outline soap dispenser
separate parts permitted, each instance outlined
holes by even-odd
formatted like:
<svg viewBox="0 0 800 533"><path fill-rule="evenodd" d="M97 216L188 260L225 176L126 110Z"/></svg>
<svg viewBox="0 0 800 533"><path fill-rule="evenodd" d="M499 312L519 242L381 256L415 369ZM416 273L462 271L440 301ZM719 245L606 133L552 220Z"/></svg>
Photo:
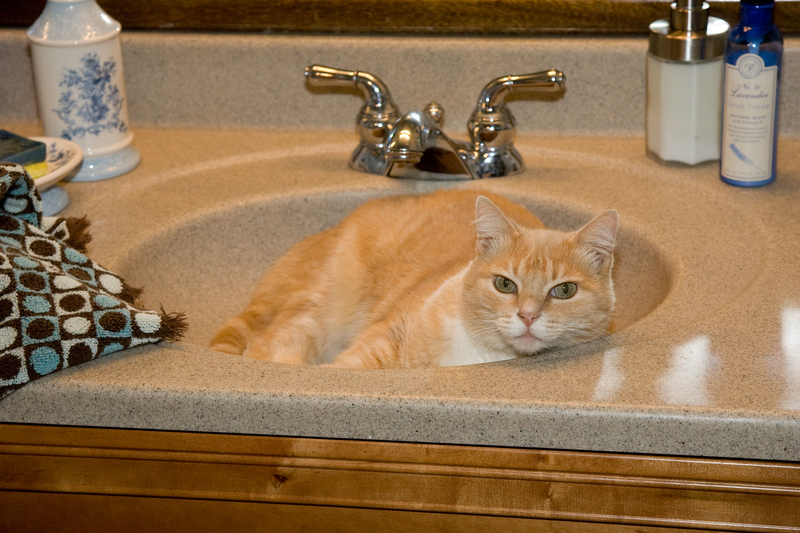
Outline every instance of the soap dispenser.
<svg viewBox="0 0 800 533"><path fill-rule="evenodd" d="M647 155L661 164L676 166L691 166L720 159L720 142L724 56L729 24L721 19L708 16L709 4L700 0L678 0L670 5L670 18L655 21L650 26L647 68L646 139Z"/></svg>

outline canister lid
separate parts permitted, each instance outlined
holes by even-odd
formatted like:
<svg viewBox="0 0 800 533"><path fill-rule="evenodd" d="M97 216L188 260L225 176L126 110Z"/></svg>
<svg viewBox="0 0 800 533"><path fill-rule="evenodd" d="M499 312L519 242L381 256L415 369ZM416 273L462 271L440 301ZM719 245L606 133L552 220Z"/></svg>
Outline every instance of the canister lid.
<svg viewBox="0 0 800 533"><path fill-rule="evenodd" d="M663 19L655 21L650 25L649 44L649 52L657 57L668 60L687 62L713 59L724 54L727 37L730 27L726 21L715 17L708 17L704 28L692 30L674 28L670 20Z"/></svg>
<svg viewBox="0 0 800 533"><path fill-rule="evenodd" d="M72 47L83 46L109 40L117 36L121 30L120 23L112 18L93 0L49 0L38 19L27 30L28 39L35 44L54 47Z"/></svg>

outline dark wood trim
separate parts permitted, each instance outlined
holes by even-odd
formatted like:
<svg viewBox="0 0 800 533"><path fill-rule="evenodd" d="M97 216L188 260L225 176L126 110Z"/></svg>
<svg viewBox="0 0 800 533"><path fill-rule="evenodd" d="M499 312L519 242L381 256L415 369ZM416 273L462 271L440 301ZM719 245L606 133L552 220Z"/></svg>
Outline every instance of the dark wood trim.
<svg viewBox="0 0 800 533"><path fill-rule="evenodd" d="M23 515L24 519L5 522L0 516L0 526L8 525L7 531L18 533L58 533L157 532L193 533L204 532L255 532L352 533L356 532L405 533L449 532L516 533L696 533L700 530L520 518L374 509L367 509L204 500L172 500L160 498L136 498L113 496L16 492L3 492L3 504L12 509L35 510ZM37 513L41 509L46 509L47 513ZM64 517L56 521L51 517Z"/></svg>
<svg viewBox="0 0 800 533"><path fill-rule="evenodd" d="M486 35L589 34L646 34L651 21L667 17L669 2L653 2L620 0L264 0L98 0L101 6L128 30L262 32L299 33ZM43 9L46 0L0 0L0 26L28 27ZM800 0L778 0L776 7L776 23L786 36L800 34ZM738 16L738 2L710 1L712 15L734 22Z"/></svg>
<svg viewBox="0 0 800 533"><path fill-rule="evenodd" d="M0 513L0 531L21 531L34 521L39 531L72 519L90 526L86 531L102 530L97 508L121 524L158 512L158 520L176 531L191 530L191 524L243 523L239 512L251 517L250 526L280 523L282 531L308 531L308 523L338 523L341 531L375 530L374 525L389 519L393 531L417 530L580 531L661 531L662 527L722 531L800 531L800 464L578 452L319 439L38 426L1 424L0 433L0 500L25 513Z"/></svg>

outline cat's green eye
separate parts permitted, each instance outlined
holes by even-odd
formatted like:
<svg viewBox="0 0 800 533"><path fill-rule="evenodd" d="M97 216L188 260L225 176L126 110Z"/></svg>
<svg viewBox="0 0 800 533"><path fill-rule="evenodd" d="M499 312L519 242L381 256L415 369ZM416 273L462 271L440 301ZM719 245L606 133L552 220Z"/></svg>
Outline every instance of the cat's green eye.
<svg viewBox="0 0 800 533"><path fill-rule="evenodd" d="M498 291L504 293L510 293L515 292L517 288L514 282L502 276L495 276L495 286Z"/></svg>
<svg viewBox="0 0 800 533"><path fill-rule="evenodd" d="M577 289L577 285L571 282L567 282L558 285L551 289L550 294L554 297L558 299L569 299L576 293Z"/></svg>

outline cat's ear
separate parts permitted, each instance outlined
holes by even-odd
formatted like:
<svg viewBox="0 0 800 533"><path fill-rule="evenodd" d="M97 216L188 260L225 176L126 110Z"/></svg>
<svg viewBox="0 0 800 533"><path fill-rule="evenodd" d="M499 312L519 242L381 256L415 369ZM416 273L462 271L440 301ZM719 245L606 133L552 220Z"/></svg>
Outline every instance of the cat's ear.
<svg viewBox="0 0 800 533"><path fill-rule="evenodd" d="M593 264L599 273L611 265L613 257L613 251L615 246L617 229L619 221L619 216L615 210L608 210L593 219L577 232L573 238L578 245L589 253Z"/></svg>
<svg viewBox="0 0 800 533"><path fill-rule="evenodd" d="M476 250L479 255L488 256L494 255L506 242L518 234L514 223L506 217L494 203L484 196L479 196L476 203L476 217L477 237Z"/></svg>

